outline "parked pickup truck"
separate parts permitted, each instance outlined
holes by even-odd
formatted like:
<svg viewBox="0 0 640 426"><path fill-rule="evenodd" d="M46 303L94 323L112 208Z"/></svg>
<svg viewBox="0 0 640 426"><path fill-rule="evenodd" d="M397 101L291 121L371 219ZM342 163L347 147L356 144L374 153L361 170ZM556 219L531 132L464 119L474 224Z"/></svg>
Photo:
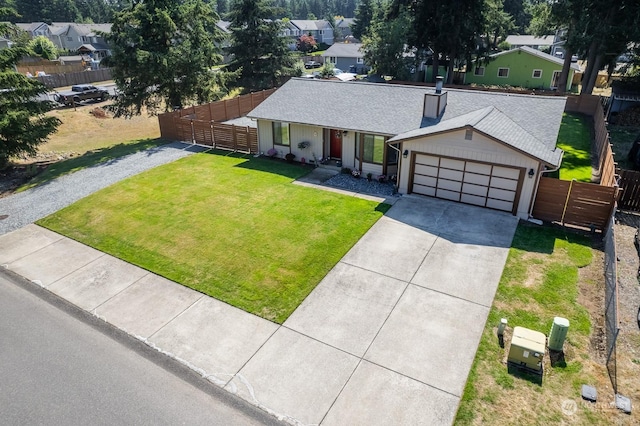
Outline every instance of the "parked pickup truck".
<svg viewBox="0 0 640 426"><path fill-rule="evenodd" d="M55 100L60 103L68 106L88 100L98 100L102 101L109 98L109 91L90 85L75 85L71 87L71 92L57 93L54 97Z"/></svg>

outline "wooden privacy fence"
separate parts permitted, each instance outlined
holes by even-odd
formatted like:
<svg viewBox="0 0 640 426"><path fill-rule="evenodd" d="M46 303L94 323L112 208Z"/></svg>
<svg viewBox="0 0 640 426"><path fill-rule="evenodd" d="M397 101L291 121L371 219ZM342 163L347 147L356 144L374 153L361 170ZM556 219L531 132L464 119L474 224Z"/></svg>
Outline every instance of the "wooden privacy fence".
<svg viewBox="0 0 640 426"><path fill-rule="evenodd" d="M107 67L102 69L94 70L60 74L55 74L42 77L37 77L39 81L49 88L63 87L78 84L87 84L102 81L111 80L112 78L111 70Z"/></svg>
<svg viewBox="0 0 640 426"><path fill-rule="evenodd" d="M566 181L545 177L541 177L532 215L538 219L551 222L559 222L563 225L567 224L601 230L605 229L610 217L613 212L619 188L574 181Z"/></svg>
<svg viewBox="0 0 640 426"><path fill-rule="evenodd" d="M622 190L618 205L619 209L640 212L640 172L629 170L621 170L618 184Z"/></svg>
<svg viewBox="0 0 640 426"><path fill-rule="evenodd" d="M161 137L168 139L179 140L223 149L253 153L258 152L257 128L222 123L223 122L245 116L276 90L271 89L240 96L232 99L192 107L168 113L158 115Z"/></svg>

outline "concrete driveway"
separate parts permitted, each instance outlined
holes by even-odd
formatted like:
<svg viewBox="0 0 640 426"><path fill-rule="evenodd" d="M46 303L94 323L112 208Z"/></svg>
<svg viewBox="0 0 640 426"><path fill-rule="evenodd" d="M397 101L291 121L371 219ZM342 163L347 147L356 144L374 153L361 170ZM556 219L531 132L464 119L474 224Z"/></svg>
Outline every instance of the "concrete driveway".
<svg viewBox="0 0 640 426"><path fill-rule="evenodd" d="M266 344L240 371L227 387L247 399L307 424L412 424L447 425L453 422L518 221L511 215L476 207L428 198L406 196L401 198L341 260Z"/></svg>
<svg viewBox="0 0 640 426"><path fill-rule="evenodd" d="M404 196L378 221L321 282L281 327L32 224L0 237L0 265L27 278L193 368L214 383L286 421L296 424L415 424L448 425L453 422L516 227L518 218L500 212L429 198Z"/></svg>

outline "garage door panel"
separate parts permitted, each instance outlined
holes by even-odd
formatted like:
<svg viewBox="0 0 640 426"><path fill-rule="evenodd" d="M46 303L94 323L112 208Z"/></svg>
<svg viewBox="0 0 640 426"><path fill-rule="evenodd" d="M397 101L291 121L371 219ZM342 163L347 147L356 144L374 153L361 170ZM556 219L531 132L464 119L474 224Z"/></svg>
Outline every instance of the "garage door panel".
<svg viewBox="0 0 640 426"><path fill-rule="evenodd" d="M441 158L440 163L440 167L443 168L463 171L464 169L465 171L465 161L458 160L445 158Z"/></svg>
<svg viewBox="0 0 640 426"><path fill-rule="evenodd" d="M460 201L462 202L475 205L484 206L485 206L486 198L485 196L479 196L467 194L462 193Z"/></svg>
<svg viewBox="0 0 640 426"><path fill-rule="evenodd" d="M490 188L488 194L489 198L493 198L501 200L513 202L515 199L515 192L513 191L501 190L503 189Z"/></svg>
<svg viewBox="0 0 640 426"><path fill-rule="evenodd" d="M411 191L415 193L509 212L513 212L517 199L522 173L521 169L474 162L458 159L446 158L423 154L416 154L414 166L413 184Z"/></svg>
<svg viewBox="0 0 640 426"><path fill-rule="evenodd" d="M416 174L414 177L414 183L416 184L429 186L436 187L437 183L437 178L429 176L420 175Z"/></svg>
<svg viewBox="0 0 640 426"><path fill-rule="evenodd" d="M462 187L462 183L460 181L452 180L438 179L437 189L443 189L453 191L460 192Z"/></svg>
<svg viewBox="0 0 640 426"><path fill-rule="evenodd" d="M511 212L513 208L513 203L511 202L504 201L491 199L487 199L486 207L487 205L487 207L499 210L507 211Z"/></svg>
<svg viewBox="0 0 640 426"><path fill-rule="evenodd" d="M466 183L464 183L462 187L462 192L468 194L478 196L486 197L488 192L488 188L487 186L477 185Z"/></svg>
<svg viewBox="0 0 640 426"><path fill-rule="evenodd" d="M492 177L491 179L490 186L496 188L517 191L518 181L507 179L496 177Z"/></svg>
<svg viewBox="0 0 640 426"><path fill-rule="evenodd" d="M488 175L484 175L466 172L464 175L464 182L480 185L488 186L490 181L490 176Z"/></svg>
<svg viewBox="0 0 640 426"><path fill-rule="evenodd" d="M461 171L450 170L441 168L439 171L439 177L444 179L451 180L461 181L464 173Z"/></svg>
<svg viewBox="0 0 640 426"><path fill-rule="evenodd" d="M460 193L458 192L453 191L445 190L438 188L436 191L436 197L446 199L448 200L459 201L460 197Z"/></svg>
<svg viewBox="0 0 640 426"><path fill-rule="evenodd" d="M518 180L520 174L520 170L516 169L497 166L494 166L492 171L492 175L494 176L512 179Z"/></svg>
<svg viewBox="0 0 640 426"><path fill-rule="evenodd" d="M418 174L430 176L434 176L434 177L438 175L438 168L433 166L429 166L416 164L415 167L415 173Z"/></svg>
<svg viewBox="0 0 640 426"><path fill-rule="evenodd" d="M478 163L467 162L465 171L466 170L468 172L487 175L490 175L491 173L492 166L488 164L484 164Z"/></svg>
<svg viewBox="0 0 640 426"><path fill-rule="evenodd" d="M438 166L439 164L439 157L430 156L422 154L418 154L416 157L416 165L419 164L434 166Z"/></svg>
<svg viewBox="0 0 640 426"><path fill-rule="evenodd" d="M413 191L413 192L417 194L430 196L435 197L436 195L436 191L435 187L431 187L419 185L414 184Z"/></svg>

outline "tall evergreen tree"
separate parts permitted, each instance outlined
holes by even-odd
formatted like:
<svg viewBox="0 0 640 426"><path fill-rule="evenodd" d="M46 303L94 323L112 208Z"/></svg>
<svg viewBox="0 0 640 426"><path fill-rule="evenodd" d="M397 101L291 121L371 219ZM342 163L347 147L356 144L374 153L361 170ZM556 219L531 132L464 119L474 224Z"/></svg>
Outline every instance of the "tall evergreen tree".
<svg viewBox="0 0 640 426"><path fill-rule="evenodd" d="M235 0L231 5L229 17L232 34L232 43L229 50L234 58L229 66L231 70L240 71L239 85L243 87L245 92L270 88L277 86L282 83L284 79L297 73L294 67L295 61L289 48L287 39L281 35L282 23L271 19L277 13L268 0Z"/></svg>
<svg viewBox="0 0 640 426"><path fill-rule="evenodd" d="M353 36L360 40L363 36L367 35L374 16L376 5L373 0L360 0L355 10L354 21L351 28Z"/></svg>
<svg viewBox="0 0 640 426"><path fill-rule="evenodd" d="M41 101L37 98L48 91L44 85L35 79L30 79L14 70L14 67L22 57L34 53L29 51L26 47L17 46L0 50L0 95L0 169L4 168L12 157L20 155L32 155L36 153L39 145L45 142L50 134L55 132L60 122L56 117L48 116L44 114L52 109L52 103L47 101ZM15 28L0 22L0 34L8 34L14 32ZM0 18L4 18L9 12L9 8L0 8Z"/></svg>
<svg viewBox="0 0 640 426"><path fill-rule="evenodd" d="M116 116L126 116L139 115L144 107L149 114L193 104L198 104L219 99L228 93L228 86L235 76L227 72L213 70L213 66L222 62L218 44L224 36L215 23L220 19L210 6L201 0L188 0L177 2L170 0L145 0L115 14L111 31L106 37L112 48L112 56L107 58L120 94L112 107Z"/></svg>

